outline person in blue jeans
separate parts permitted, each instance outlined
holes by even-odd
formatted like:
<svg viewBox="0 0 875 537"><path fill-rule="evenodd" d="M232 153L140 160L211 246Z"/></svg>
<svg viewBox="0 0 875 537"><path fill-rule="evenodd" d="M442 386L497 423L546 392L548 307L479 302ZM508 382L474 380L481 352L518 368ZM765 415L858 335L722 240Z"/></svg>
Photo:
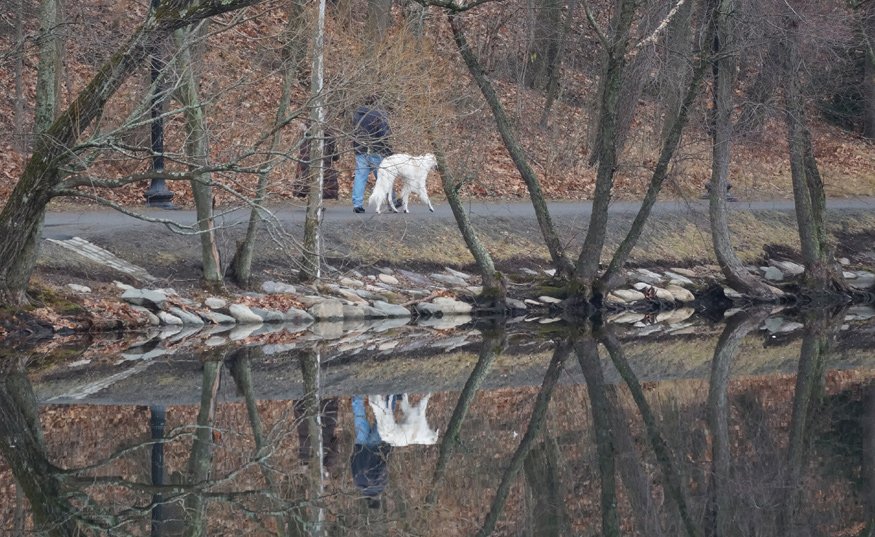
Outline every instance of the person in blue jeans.
<svg viewBox="0 0 875 537"><path fill-rule="evenodd" d="M378 106L378 98L375 94L367 98L362 106L358 107L353 116L353 146L356 162L352 195L353 210L357 213L364 213L364 195L368 177L372 172L376 180L378 167L384 158L392 154L392 150L390 142L391 132L386 111ZM393 192L392 197L393 203L398 204L400 200L396 200Z"/></svg>
<svg viewBox="0 0 875 537"><path fill-rule="evenodd" d="M354 482L365 497L370 508L379 508L380 504L379 496L384 491L388 481L387 458L392 449L390 445L382 441L376 425L371 423L367 416L364 396L357 395L352 397L352 406L354 419L355 441L351 463L351 468ZM396 395L392 396L391 403L394 409Z"/></svg>

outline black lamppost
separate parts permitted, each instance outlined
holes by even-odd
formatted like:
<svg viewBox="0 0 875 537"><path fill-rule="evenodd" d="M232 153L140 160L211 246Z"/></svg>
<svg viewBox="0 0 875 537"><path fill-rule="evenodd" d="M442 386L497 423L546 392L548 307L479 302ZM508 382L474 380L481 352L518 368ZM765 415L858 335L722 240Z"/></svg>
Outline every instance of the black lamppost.
<svg viewBox="0 0 875 537"><path fill-rule="evenodd" d="M163 153L164 149L163 136L163 99L158 82L160 77L162 62L157 44L153 42L151 46L150 61L150 72L153 91L150 109L152 121L151 128L152 173L156 174L152 177L150 186L145 195L147 206L169 209L174 208L172 201L174 194L169 190L163 177L159 177L164 171L164 162ZM153 12L159 7L160 0L151 0L151 8Z"/></svg>

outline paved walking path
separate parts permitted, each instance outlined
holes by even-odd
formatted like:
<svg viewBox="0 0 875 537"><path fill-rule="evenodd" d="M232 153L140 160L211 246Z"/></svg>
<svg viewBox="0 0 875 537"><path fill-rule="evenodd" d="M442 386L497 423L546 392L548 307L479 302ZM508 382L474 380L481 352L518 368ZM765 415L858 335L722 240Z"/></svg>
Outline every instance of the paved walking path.
<svg viewBox="0 0 875 537"><path fill-rule="evenodd" d="M110 230L127 231L138 228L145 230L164 226L139 220L113 210L87 208L80 212L49 212L45 219L44 238L64 239L77 236L87 237L93 233L104 235ZM445 202L437 202L435 214L429 213L425 206L416 202L411 203L411 214L376 214L370 211L364 214L355 214L348 203L330 202L324 213L324 222L329 223L362 223L375 218L415 218L421 224L430 220L444 222L453 220L451 210ZM464 204L466 208L474 217L534 218L534 212L529 201L509 202L486 202L478 201ZM561 201L548 204L553 219L589 217L593 203L589 201ZM707 200L658 202L654 207L653 214L676 214L706 213L708 209ZM793 201L777 200L778 201L734 202L729 204L731 211L793 211ZM853 210L875 211L875 198L860 198L831 199L827 201L827 209L836 211ZM185 225L195 223L195 212L191 210L176 210L172 211L145 208L137 211L151 218L170 219ZM282 224L299 224L304 222L304 209L299 206L294 208L284 207L273 208L271 212ZM634 214L640 206L638 202L615 202L610 207L611 214L624 215ZM249 210L240 209L223 215L225 225L245 224L249 217Z"/></svg>

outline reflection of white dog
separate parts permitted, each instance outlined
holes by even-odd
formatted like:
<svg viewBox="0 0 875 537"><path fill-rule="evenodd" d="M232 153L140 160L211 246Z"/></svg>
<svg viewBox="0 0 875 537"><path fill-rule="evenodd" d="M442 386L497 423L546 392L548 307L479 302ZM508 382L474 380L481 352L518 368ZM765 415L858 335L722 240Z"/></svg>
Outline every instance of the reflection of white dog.
<svg viewBox="0 0 875 537"><path fill-rule="evenodd" d="M436 443L438 438L438 431L431 429L427 422L426 409L431 394L425 395L415 406L411 406L407 393L403 395L399 405L402 415L401 420L396 420L391 402L385 396L375 395L369 396L369 403L376 419L377 429L382 441L392 446L399 447L411 445L432 445Z"/></svg>
<svg viewBox="0 0 875 537"><path fill-rule="evenodd" d="M373 191L369 199L369 205L376 206L376 213L380 213L384 201L388 202L388 206L394 211L398 212L397 208L393 205L391 197L396 177L400 177L402 181L401 198L403 202L403 212L408 213L408 200L411 193L416 193L429 207L430 211L434 212L434 208L430 202L426 187L426 179L429 172L436 167L437 163L434 155L430 154L415 156L404 154L394 154L382 160L377 172L377 180Z"/></svg>

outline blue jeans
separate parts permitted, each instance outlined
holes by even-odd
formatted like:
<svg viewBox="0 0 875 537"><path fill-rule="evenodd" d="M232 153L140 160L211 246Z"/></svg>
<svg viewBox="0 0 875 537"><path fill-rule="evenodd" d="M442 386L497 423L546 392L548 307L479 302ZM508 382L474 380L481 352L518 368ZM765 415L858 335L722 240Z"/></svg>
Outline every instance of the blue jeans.
<svg viewBox="0 0 875 537"><path fill-rule="evenodd" d="M363 207L364 196L367 180L371 172L377 177L377 170L384 157L377 154L355 154L356 164L352 194L352 203L354 207Z"/></svg>
<svg viewBox="0 0 875 537"><path fill-rule="evenodd" d="M352 396L352 406L354 418L355 440L355 444L370 447L378 446L381 442L381 438L375 424L370 423L367 417L365 404L363 396Z"/></svg>
<svg viewBox="0 0 875 537"><path fill-rule="evenodd" d="M368 177L372 171L376 180L377 176L377 170L384 157L378 154L371 153L367 154L355 154L356 164L352 194L352 201L353 207L362 207L364 202L364 195ZM391 196L394 202L394 191Z"/></svg>

